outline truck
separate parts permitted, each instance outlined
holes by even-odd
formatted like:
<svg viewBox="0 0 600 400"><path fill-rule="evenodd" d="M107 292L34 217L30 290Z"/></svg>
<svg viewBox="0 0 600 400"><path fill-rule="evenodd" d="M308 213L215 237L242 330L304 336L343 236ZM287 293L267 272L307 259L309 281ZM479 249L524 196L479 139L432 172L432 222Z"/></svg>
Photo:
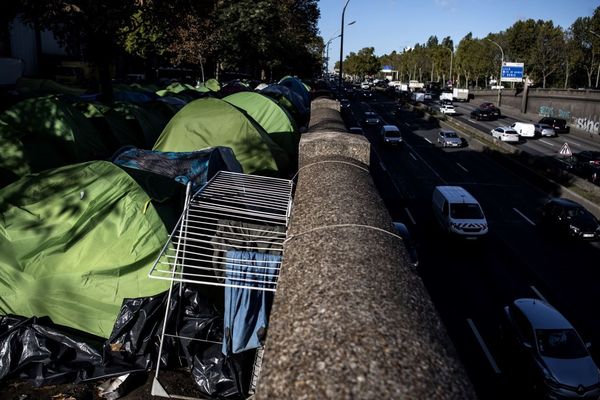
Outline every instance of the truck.
<svg viewBox="0 0 600 400"><path fill-rule="evenodd" d="M412 90L423 89L425 86L425 84L416 80L410 80L409 83L409 88Z"/></svg>
<svg viewBox="0 0 600 400"><path fill-rule="evenodd" d="M453 101L453 93L449 92L442 92L440 95L440 101L445 100Z"/></svg>
<svg viewBox="0 0 600 400"><path fill-rule="evenodd" d="M452 96L454 101L463 101L465 102L469 100L469 90L467 89L454 88L453 91Z"/></svg>

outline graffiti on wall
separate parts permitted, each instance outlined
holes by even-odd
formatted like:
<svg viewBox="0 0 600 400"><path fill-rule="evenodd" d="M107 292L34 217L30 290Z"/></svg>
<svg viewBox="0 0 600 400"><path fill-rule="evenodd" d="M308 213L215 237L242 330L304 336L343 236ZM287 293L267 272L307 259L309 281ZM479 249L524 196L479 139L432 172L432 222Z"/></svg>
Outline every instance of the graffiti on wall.
<svg viewBox="0 0 600 400"><path fill-rule="evenodd" d="M596 117L576 117L572 115L570 111L559 109L558 110L552 107L548 106L539 106L539 115L543 117L555 117L564 119L570 122L571 125L577 128L589 133L600 134L600 121L597 120Z"/></svg>

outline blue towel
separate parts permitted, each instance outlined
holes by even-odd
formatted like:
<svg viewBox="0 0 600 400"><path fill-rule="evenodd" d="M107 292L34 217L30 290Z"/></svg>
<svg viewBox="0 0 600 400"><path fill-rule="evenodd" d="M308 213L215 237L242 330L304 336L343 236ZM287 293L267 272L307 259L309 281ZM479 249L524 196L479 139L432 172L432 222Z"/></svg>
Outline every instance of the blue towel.
<svg viewBox="0 0 600 400"><path fill-rule="evenodd" d="M225 290L224 337L222 348L223 354L238 353L243 351L260 347L265 335L269 315L273 300L273 292L269 291L237 288L227 286ZM228 259L226 274L226 285L239 285L257 287L265 287L263 283L245 282L238 279L247 279L265 281L275 284L281 259L282 256L248 251L230 250L225 254ZM257 273L273 275L271 276L253 275Z"/></svg>

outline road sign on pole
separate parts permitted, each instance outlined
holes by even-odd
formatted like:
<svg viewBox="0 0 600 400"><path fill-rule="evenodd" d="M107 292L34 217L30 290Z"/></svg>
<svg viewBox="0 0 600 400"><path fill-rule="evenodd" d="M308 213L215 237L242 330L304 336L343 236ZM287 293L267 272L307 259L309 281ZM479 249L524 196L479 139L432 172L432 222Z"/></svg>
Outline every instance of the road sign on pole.
<svg viewBox="0 0 600 400"><path fill-rule="evenodd" d="M501 81L508 82L522 82L523 79L524 63L503 62L502 66L501 75Z"/></svg>
<svg viewBox="0 0 600 400"><path fill-rule="evenodd" d="M572 153L569 145L566 141L561 148L559 152L559 154L565 157L569 157L572 156Z"/></svg>

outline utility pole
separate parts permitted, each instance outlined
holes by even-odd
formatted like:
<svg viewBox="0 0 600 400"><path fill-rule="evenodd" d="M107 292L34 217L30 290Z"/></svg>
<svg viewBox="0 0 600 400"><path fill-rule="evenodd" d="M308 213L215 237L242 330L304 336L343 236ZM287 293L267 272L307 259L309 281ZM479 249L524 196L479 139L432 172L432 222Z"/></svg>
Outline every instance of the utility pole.
<svg viewBox="0 0 600 400"><path fill-rule="evenodd" d="M340 60L339 65L340 63L339 76L339 85L338 89L341 93L342 88L343 64L343 47L344 23L344 19L346 8L350 0L347 0L343 8L343 10L341 20L341 31L340 38L341 36L340 51Z"/></svg>

